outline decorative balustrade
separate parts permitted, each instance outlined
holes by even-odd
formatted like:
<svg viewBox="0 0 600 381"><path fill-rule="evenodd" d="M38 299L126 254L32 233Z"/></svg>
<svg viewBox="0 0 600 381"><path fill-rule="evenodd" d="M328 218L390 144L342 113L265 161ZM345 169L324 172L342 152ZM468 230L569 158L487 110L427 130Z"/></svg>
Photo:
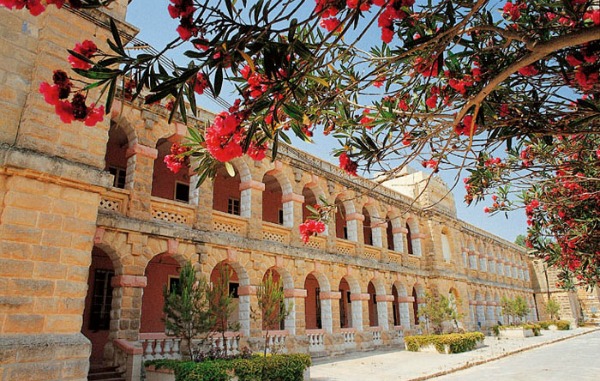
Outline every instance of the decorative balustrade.
<svg viewBox="0 0 600 381"><path fill-rule="evenodd" d="M420 262L421 258L414 255L408 254L403 253L402 257L402 262L406 267L413 268L419 268L420 266Z"/></svg>
<svg viewBox="0 0 600 381"><path fill-rule="evenodd" d="M306 330L306 334L308 338L309 344L309 352L317 352L324 351L325 347L324 342L324 336L325 334L323 330L318 329L314 330Z"/></svg>
<svg viewBox="0 0 600 381"><path fill-rule="evenodd" d="M246 218L218 211L213 210L212 214L213 222L213 230L217 232L221 232L234 234L242 236L246 236L248 228L248 221Z"/></svg>
<svg viewBox="0 0 600 381"><path fill-rule="evenodd" d="M225 332L224 338L222 334L214 334L209 337L209 342L213 349L221 351L226 351L226 354L230 355L234 355L239 353L240 347L240 340L241 334L236 332Z"/></svg>
<svg viewBox="0 0 600 381"><path fill-rule="evenodd" d="M192 205L182 203L170 200L154 197L152 197L151 201L152 217L155 219L167 222L189 225L193 224L195 217L195 207Z"/></svg>
<svg viewBox="0 0 600 381"><path fill-rule="evenodd" d="M116 212L122 214L126 213L130 195L129 191L117 188L113 188L108 192L101 196L100 204L99 205L99 209L107 211Z"/></svg>
<svg viewBox="0 0 600 381"><path fill-rule="evenodd" d="M291 229L287 227L280 225L267 222L263 222L262 227L262 236L263 240L277 242L285 244L289 244L290 241Z"/></svg>
<svg viewBox="0 0 600 381"><path fill-rule="evenodd" d="M271 331L263 331L263 337L268 334L267 341L267 353L287 353L286 343L286 339L289 334L287 330L275 330Z"/></svg>
<svg viewBox="0 0 600 381"><path fill-rule="evenodd" d="M370 246L365 245L364 250L362 256L366 258L376 260L378 261L381 257L381 249L376 247Z"/></svg>
<svg viewBox="0 0 600 381"><path fill-rule="evenodd" d="M180 344L181 340L180 338L169 337L163 333L143 333L139 335L143 350L143 357L144 361L148 360L163 359L182 359Z"/></svg>
<svg viewBox="0 0 600 381"><path fill-rule="evenodd" d="M304 245L307 247L314 248L312 249L324 250L326 247L327 241L326 237L322 236L314 236L309 238L311 239Z"/></svg>
<svg viewBox="0 0 600 381"><path fill-rule="evenodd" d="M115 339L113 342L113 364L118 372L123 374L125 381L140 381L140 376L142 371L143 361L143 348L139 342L133 342L123 339Z"/></svg>
<svg viewBox="0 0 600 381"><path fill-rule="evenodd" d="M391 339L394 344L404 344L404 330L403 326L393 326L391 331L392 337Z"/></svg>
<svg viewBox="0 0 600 381"><path fill-rule="evenodd" d="M378 327L371 328L372 339L374 344L374 345L379 346L383 344L381 332L381 330L379 327Z"/></svg>
<svg viewBox="0 0 600 381"><path fill-rule="evenodd" d="M402 254L397 252L392 251L388 251L387 257L388 255L388 261L391 263L395 263L401 265L402 263Z"/></svg>
<svg viewBox="0 0 600 381"><path fill-rule="evenodd" d="M344 348L347 349L352 349L356 347L355 336L357 331L353 328L345 328L340 330L344 340Z"/></svg>
<svg viewBox="0 0 600 381"><path fill-rule="evenodd" d="M342 239L336 239L335 247L338 254L346 255L350 256L354 256L356 252L356 243L351 241L349 241Z"/></svg>

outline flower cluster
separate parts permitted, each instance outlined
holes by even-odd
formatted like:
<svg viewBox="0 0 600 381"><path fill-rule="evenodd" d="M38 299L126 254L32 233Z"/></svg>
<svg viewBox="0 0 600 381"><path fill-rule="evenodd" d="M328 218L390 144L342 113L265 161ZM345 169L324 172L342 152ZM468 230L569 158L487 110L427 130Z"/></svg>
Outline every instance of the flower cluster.
<svg viewBox="0 0 600 381"><path fill-rule="evenodd" d="M339 157L339 164L340 168L350 175L355 176L357 176L358 163L350 158L346 152L342 152L340 156Z"/></svg>
<svg viewBox="0 0 600 381"><path fill-rule="evenodd" d="M246 112L238 110L239 101L236 101L235 105L227 111L222 112L216 116L212 124L206 130L204 135L206 148L213 158L222 162L226 162L243 155L243 151L242 145L246 137L247 131L241 124L246 118ZM264 159L267 146L266 144L259 144L252 140L247 150L247 155L253 159L258 161Z"/></svg>
<svg viewBox="0 0 600 381"><path fill-rule="evenodd" d="M177 28L177 31L181 39L188 41L192 37L198 35L198 28L194 24L194 14L196 11L193 0L170 0L171 3L168 7L169 14L173 19L178 18L180 19L180 24Z"/></svg>
<svg viewBox="0 0 600 381"><path fill-rule="evenodd" d="M43 94L46 103L55 106L55 112L64 123L70 123L75 120L83 121L86 126L94 126L103 120L104 110L104 106L96 107L94 103L87 107L85 96L79 92L75 93L70 102L66 100L71 94L72 84L67 75L64 71L58 70L53 73L53 86L46 82L41 83L39 89L40 93Z"/></svg>
<svg viewBox="0 0 600 381"><path fill-rule="evenodd" d="M177 143L173 143L170 150L170 154L165 156L163 160L169 170L176 174L181 170L185 163L186 158L186 154L189 150L189 148L185 146L181 146L181 145Z"/></svg>
<svg viewBox="0 0 600 381"><path fill-rule="evenodd" d="M46 5L54 4L59 10L63 6L65 2L68 2L71 7L76 9L81 8L82 4L81 0L0 0L0 5L1 5L9 9L15 9L19 10L25 8L29 11L32 16L37 16L46 10Z"/></svg>
<svg viewBox="0 0 600 381"><path fill-rule="evenodd" d="M311 236L316 236L316 235L325 231L325 224L321 221L309 219L303 223L299 225L299 229L301 236L302 241L306 244L308 243Z"/></svg>
<svg viewBox="0 0 600 381"><path fill-rule="evenodd" d="M95 43L89 40L85 40L81 43L77 43L73 49L74 52L89 59L96 53L98 49ZM68 60L71 65L73 69L79 69L88 70L93 66L88 62L83 60L73 55L69 55Z"/></svg>
<svg viewBox="0 0 600 381"><path fill-rule="evenodd" d="M473 136L475 132L477 129L477 125L476 125L472 115L466 115L460 123L454 126L454 130L457 135Z"/></svg>

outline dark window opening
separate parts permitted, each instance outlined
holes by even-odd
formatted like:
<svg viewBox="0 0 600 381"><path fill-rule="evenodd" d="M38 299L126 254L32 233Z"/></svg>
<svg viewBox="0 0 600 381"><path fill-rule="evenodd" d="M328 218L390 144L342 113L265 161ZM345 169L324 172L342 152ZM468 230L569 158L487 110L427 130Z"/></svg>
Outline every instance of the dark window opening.
<svg viewBox="0 0 600 381"><path fill-rule="evenodd" d="M123 189L125 188L126 176L126 169L110 166L108 169L109 173L114 176L113 185L113 187Z"/></svg>
<svg viewBox="0 0 600 381"><path fill-rule="evenodd" d="M168 292L170 293L181 294L181 289L180 278L175 276L169 276Z"/></svg>
<svg viewBox="0 0 600 381"><path fill-rule="evenodd" d="M344 239L348 239L348 231L346 226L344 226L343 229L343 237Z"/></svg>
<svg viewBox="0 0 600 381"><path fill-rule="evenodd" d="M235 283L231 282L229 284L229 293L232 298L239 298L239 283Z"/></svg>
<svg viewBox="0 0 600 381"><path fill-rule="evenodd" d="M112 291L111 280L114 274L113 270L96 269L94 275L93 290L90 311L90 315L89 330L108 330L110 325L110 313L112 301Z"/></svg>
<svg viewBox="0 0 600 381"><path fill-rule="evenodd" d="M284 221L284 213L282 209L281 208L278 212L278 223L282 225L283 225Z"/></svg>
<svg viewBox="0 0 600 381"><path fill-rule="evenodd" d="M234 215L240 215L240 199L230 198L228 200L228 213Z"/></svg>
<svg viewBox="0 0 600 381"><path fill-rule="evenodd" d="M321 309L320 298L320 289L318 286L315 290L316 294L316 299L315 297L316 305L316 317L317 329L322 329Z"/></svg>
<svg viewBox="0 0 600 381"><path fill-rule="evenodd" d="M184 183L176 182L175 191L175 200L185 202L189 202L189 193L190 189L189 184Z"/></svg>

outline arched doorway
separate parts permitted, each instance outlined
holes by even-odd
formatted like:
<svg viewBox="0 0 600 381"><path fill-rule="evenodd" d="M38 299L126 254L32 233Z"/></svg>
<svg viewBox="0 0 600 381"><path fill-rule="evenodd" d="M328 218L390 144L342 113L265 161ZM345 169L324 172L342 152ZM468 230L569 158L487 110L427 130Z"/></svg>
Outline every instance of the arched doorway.
<svg viewBox="0 0 600 381"><path fill-rule="evenodd" d="M166 287L168 291L177 285L179 280L179 271L180 265L174 258L168 255L162 254L153 258L148 264L145 270L145 275L147 278L147 285L144 289L142 300L142 311L140 327L140 333L161 333L165 332L165 327L163 319L164 316L163 311L164 302L163 289Z"/></svg>
<svg viewBox="0 0 600 381"><path fill-rule="evenodd" d="M216 173L213 183L213 210L234 215L241 215L241 199L240 182L241 182L239 173L236 171L234 177L230 176L224 166L220 166Z"/></svg>
<svg viewBox="0 0 600 381"><path fill-rule="evenodd" d="M321 329L323 328L321 312L320 287L318 280L313 274L309 274L306 278L304 284L304 288L307 292L307 296L305 300L305 315L306 329Z"/></svg>
<svg viewBox="0 0 600 381"><path fill-rule="evenodd" d="M353 326L352 321L352 312L351 293L350 286L345 278L341 278L338 289L341 294L341 297L339 301L340 321L340 328L350 328Z"/></svg>
<svg viewBox="0 0 600 381"><path fill-rule="evenodd" d="M112 278L115 274L112 261L108 255L101 249L97 247L93 247L92 252L92 261L89 269L88 284L88 289L85 301L82 329L81 333L91 341L92 349L90 360L91 364L102 364L104 356L104 348L108 342L110 323L110 314L112 307L112 299L113 289L111 284Z"/></svg>

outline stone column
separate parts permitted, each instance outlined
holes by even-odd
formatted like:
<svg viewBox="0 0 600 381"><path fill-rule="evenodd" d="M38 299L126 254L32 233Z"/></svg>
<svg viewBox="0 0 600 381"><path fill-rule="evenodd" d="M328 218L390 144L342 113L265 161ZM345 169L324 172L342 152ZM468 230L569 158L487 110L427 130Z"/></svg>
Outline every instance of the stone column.
<svg viewBox="0 0 600 381"><path fill-rule="evenodd" d="M302 208L305 201L304 196L293 193L287 193L282 196L283 211L284 215L283 225L287 227L292 228L299 226L302 222ZM291 245L301 245L302 243L298 229L292 229L291 236Z"/></svg>
<svg viewBox="0 0 600 381"><path fill-rule="evenodd" d="M307 290L303 289L284 289L284 295L287 301L292 301L293 309L292 313L290 314L290 318L294 318L294 323L293 325L295 332L289 334L304 335L306 330L305 309L305 299L307 296ZM287 320L286 322L286 330L287 328Z"/></svg>
<svg viewBox="0 0 600 381"><path fill-rule="evenodd" d="M151 198L154 166L154 161L158 155L157 149L137 143L127 149L127 160L128 176L133 176L132 187L127 215L131 217L148 220L152 218Z"/></svg>
<svg viewBox="0 0 600 381"><path fill-rule="evenodd" d="M352 305L352 327L359 331L364 331L364 322L369 322L369 316L368 303L370 299L370 293L363 293L357 294L351 293L350 298Z"/></svg>
<svg viewBox="0 0 600 381"><path fill-rule="evenodd" d="M324 304L329 306L330 314L328 319L323 318L323 329L328 333L339 332L340 328L340 316L339 301L341 298L341 292L321 292L320 297L322 309L322 315L324 315Z"/></svg>
<svg viewBox="0 0 600 381"><path fill-rule="evenodd" d="M302 313L298 309L296 298L300 298L304 299L307 294L306 290L302 289L284 289L285 304L289 309L289 314L285 320L285 328L289 333L291 335L295 335L297 330L296 331L297 319L297 315Z"/></svg>
<svg viewBox="0 0 600 381"><path fill-rule="evenodd" d="M239 302L239 314L240 332L247 337L262 337L262 321L259 319L252 319L250 315L252 307L258 310L257 290L255 286L240 286L238 290Z"/></svg>
<svg viewBox="0 0 600 381"><path fill-rule="evenodd" d="M399 296L398 299L399 306L400 324L406 329L410 329L411 327L410 311L411 305L414 300L414 297L404 296Z"/></svg>
<svg viewBox="0 0 600 381"><path fill-rule="evenodd" d="M350 241L357 242L360 246L364 246L364 240L362 227L362 223L365 218L363 214L359 213L351 213L346 216L348 240Z"/></svg>
<svg viewBox="0 0 600 381"><path fill-rule="evenodd" d="M248 233L248 238L258 239L262 239L262 193L265 189L265 184L254 180L251 180L240 183L239 188L241 192L241 197L240 208L241 216L249 218Z"/></svg>
<svg viewBox="0 0 600 381"><path fill-rule="evenodd" d="M385 330L388 330L390 326L389 317L394 315L392 310L394 299L394 295L376 295L376 300L378 304L377 313L378 311L378 326Z"/></svg>

